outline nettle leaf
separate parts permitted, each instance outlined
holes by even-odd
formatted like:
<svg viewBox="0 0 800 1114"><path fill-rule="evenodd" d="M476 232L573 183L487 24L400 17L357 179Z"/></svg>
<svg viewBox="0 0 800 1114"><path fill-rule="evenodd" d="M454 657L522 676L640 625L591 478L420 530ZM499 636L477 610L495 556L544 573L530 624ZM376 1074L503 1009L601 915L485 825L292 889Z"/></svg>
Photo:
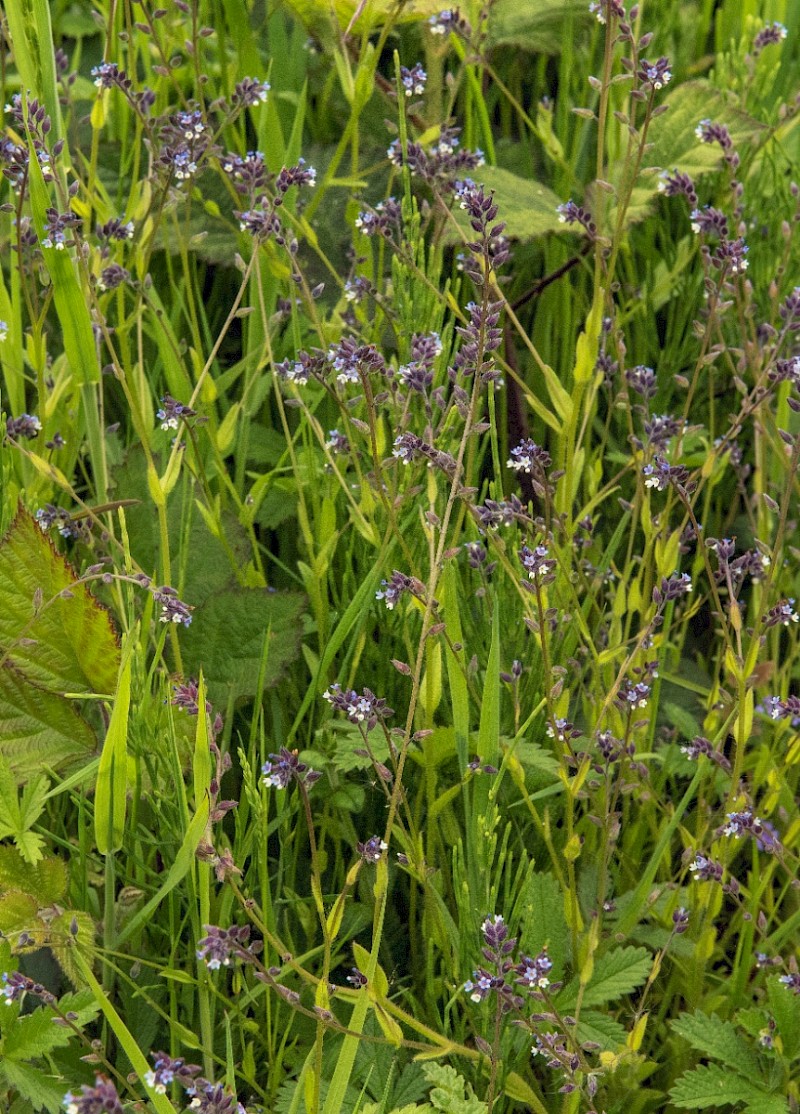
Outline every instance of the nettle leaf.
<svg viewBox="0 0 800 1114"><path fill-rule="evenodd" d="M24 1061L41 1056L59 1047L65 1047L70 1043L74 1035L70 1029L53 1023L56 1015L52 1009L47 1007L39 1007L31 1013L17 1018L3 1038L3 1053L5 1057L18 1061Z"/></svg>
<svg viewBox="0 0 800 1114"><path fill-rule="evenodd" d="M577 25L589 26L592 19L587 4L582 0L537 0L537 4L520 4L518 0L496 0L489 10L487 45L491 47L509 46L537 54L560 54L563 48L567 21L571 27L575 20Z"/></svg>
<svg viewBox="0 0 800 1114"><path fill-rule="evenodd" d="M57 769L92 752L96 746L96 737L91 727L77 712L72 702L55 693L47 692L28 682L18 670L7 661L0 669L0 754L14 774L24 777L44 765Z"/></svg>
<svg viewBox="0 0 800 1114"><path fill-rule="evenodd" d="M363 736L357 726L348 722L334 720L326 725L326 730L330 731L333 737L335 747L332 759L334 767L340 772L348 773L354 770L363 770L372 768L372 762L368 753L363 753L365 749ZM386 763L389 759L388 742L378 731L371 733L369 741L370 750L378 762Z"/></svg>
<svg viewBox="0 0 800 1114"><path fill-rule="evenodd" d="M597 960L592 977L587 986L582 999L582 1006L589 1007L614 1001L631 992L646 981L652 966L652 959L649 952L645 948L625 947L614 950ZM579 981L575 978L557 997L557 1003L560 1009L573 1009L578 1001Z"/></svg>
<svg viewBox="0 0 800 1114"><path fill-rule="evenodd" d="M535 956L547 945L549 957L553 963L552 980L563 978L568 956L569 934L564 913L564 898L559 883L552 874L542 872L531 874L513 910L513 923L521 924L520 945L525 954Z"/></svg>
<svg viewBox="0 0 800 1114"><path fill-rule="evenodd" d="M53 693L76 692L113 693L119 662L119 644L108 612L91 594L87 585L78 582L76 573L24 508L20 509L0 545L0 650L4 661L15 667L27 681Z"/></svg>
<svg viewBox="0 0 800 1114"><path fill-rule="evenodd" d="M749 1076L759 1076L759 1058L747 1041L739 1034L733 1024L714 1015L707 1015L697 1010L693 1015L685 1013L671 1022L672 1028L705 1057L716 1059L740 1072Z"/></svg>
<svg viewBox="0 0 800 1114"><path fill-rule="evenodd" d="M15 847L7 846L0 846L0 896L11 890L17 890L30 894L41 908L54 905L62 901L67 889L67 867L63 861L54 857L42 858L33 866L25 862L21 854Z"/></svg>
<svg viewBox="0 0 800 1114"><path fill-rule="evenodd" d="M30 865L35 865L43 856L44 837L30 830L41 814L44 808L44 803L50 784L48 780L41 775L35 778L19 793L17 783L9 767L0 754L0 838L12 837L23 859Z"/></svg>
<svg viewBox="0 0 800 1114"><path fill-rule="evenodd" d="M305 605L304 597L296 593L277 593L262 589L236 588L222 591L208 598L194 613L192 624L181 637L185 669L195 676L202 670L211 692L227 687L234 698L255 697L263 661L264 667L264 683L268 687L277 683L286 668L298 656L302 631L300 621Z"/></svg>
<svg viewBox="0 0 800 1114"><path fill-rule="evenodd" d="M581 1012L577 1030L578 1039L582 1042L596 1042L602 1050L615 1051L625 1045L627 1035L624 1026L607 1015L598 1011L588 1010Z"/></svg>
<svg viewBox="0 0 800 1114"><path fill-rule="evenodd" d="M671 1101L677 1106L687 1109L699 1109L736 1104L743 1102L751 1106L761 1114L788 1114L788 1104L782 1097L770 1094L757 1085L734 1073L729 1068L716 1064L710 1064L697 1067L685 1073L680 1078L670 1092Z"/></svg>
<svg viewBox="0 0 800 1114"><path fill-rule="evenodd" d="M444 1114L485 1114L488 1105L477 1097L472 1087L451 1066L430 1062L424 1065L423 1070L428 1082L433 1086L429 1098L433 1107Z"/></svg>
<svg viewBox="0 0 800 1114"><path fill-rule="evenodd" d="M7 1083L29 1105L28 1109L37 1111L43 1109L52 1114L63 1111L64 1083L35 1066L7 1059L0 1066L0 1075Z"/></svg>

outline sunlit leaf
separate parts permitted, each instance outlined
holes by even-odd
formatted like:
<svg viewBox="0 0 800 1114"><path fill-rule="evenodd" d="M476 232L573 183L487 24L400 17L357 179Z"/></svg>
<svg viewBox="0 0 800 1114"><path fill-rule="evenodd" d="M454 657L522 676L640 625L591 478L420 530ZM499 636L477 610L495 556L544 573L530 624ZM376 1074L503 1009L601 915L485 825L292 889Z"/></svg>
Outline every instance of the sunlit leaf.
<svg viewBox="0 0 800 1114"><path fill-rule="evenodd" d="M119 661L119 648L109 614L91 595L87 585L79 581L76 574L25 510L20 509L0 546L0 650L5 661L15 666L28 681L51 692L89 692L108 693L114 691Z"/></svg>

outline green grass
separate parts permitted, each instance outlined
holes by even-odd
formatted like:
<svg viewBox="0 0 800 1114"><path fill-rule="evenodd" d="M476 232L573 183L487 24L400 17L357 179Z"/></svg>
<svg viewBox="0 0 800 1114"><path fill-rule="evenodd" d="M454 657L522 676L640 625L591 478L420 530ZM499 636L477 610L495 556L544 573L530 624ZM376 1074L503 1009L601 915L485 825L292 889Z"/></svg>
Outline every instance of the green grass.
<svg viewBox="0 0 800 1114"><path fill-rule="evenodd" d="M462 25L436 36L423 13L400 4L263 6L252 2L90 5L8 0L1 82L5 111L0 236L0 390L7 433L0 447L0 955L8 1002L0 1018L0 1104L10 1112L89 1110L107 1079L124 1109L185 1110L193 1097L152 1054L197 1064L200 1110L291 1114L491 1114L527 1108L542 1114L723 1110L784 1114L800 1103L797 673L798 353L798 12L785 0L649 0L627 31L603 0L604 24L575 0L462 8ZM240 103L244 78L270 82L269 92ZM407 98L403 81L420 61L425 90Z"/></svg>

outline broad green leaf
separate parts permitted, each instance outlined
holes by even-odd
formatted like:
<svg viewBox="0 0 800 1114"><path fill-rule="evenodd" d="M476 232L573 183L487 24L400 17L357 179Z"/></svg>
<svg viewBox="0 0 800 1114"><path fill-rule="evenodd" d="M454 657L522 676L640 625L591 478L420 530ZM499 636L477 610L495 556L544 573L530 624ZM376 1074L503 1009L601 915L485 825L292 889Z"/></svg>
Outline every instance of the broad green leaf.
<svg viewBox="0 0 800 1114"><path fill-rule="evenodd" d="M125 826L127 787L127 745L128 723L131 693L131 644L128 644L120 674L113 706L97 773L94 820L96 845L101 854L106 855L121 849Z"/></svg>
<svg viewBox="0 0 800 1114"><path fill-rule="evenodd" d="M487 1109L486 1103L477 1097L472 1088L451 1066L428 1061L423 1068L426 1077L431 1086L430 1101L436 1110L446 1114L484 1114Z"/></svg>
<svg viewBox="0 0 800 1114"><path fill-rule="evenodd" d="M648 137L653 145L646 155L647 166L672 172L677 169L695 179L718 169L722 162L722 150L718 144L703 144L694 133L701 120L709 119L728 128L735 147L740 150L765 138L769 133L767 127L732 105L723 93L707 81L699 79L682 83L672 91L668 90L664 101L670 108L652 128ZM626 216L627 223L644 220L652 203L658 195L659 175L652 173L641 178L636 184ZM616 183L622 166L610 170L610 180Z"/></svg>
<svg viewBox="0 0 800 1114"><path fill-rule="evenodd" d="M552 980L563 978L569 947L569 935L564 914L564 897L560 886L552 874L540 872L531 874L512 912L512 923L520 924L520 945L525 954L535 956L546 946L553 965Z"/></svg>
<svg viewBox="0 0 800 1114"><path fill-rule="evenodd" d="M493 191L499 210L498 219L506 224L505 235L511 239L528 240L553 232L565 232L569 227L559 220L557 207L563 200L547 187L532 179L525 178L499 167L485 166L474 174L486 189ZM463 221L464 228L469 229L468 223ZM470 239L474 236L470 229Z"/></svg>
<svg viewBox="0 0 800 1114"><path fill-rule="evenodd" d="M680 1077L670 1092L670 1098L674 1105L687 1109L702 1109L736 1104L742 1102L750 1104L761 1114L786 1114L788 1107L786 1100L776 1095L771 1095L754 1083L718 1064L708 1064L694 1068Z"/></svg>
<svg viewBox="0 0 800 1114"><path fill-rule="evenodd" d="M79 984L79 972L74 958L79 950L88 955L94 944L96 935L96 926L90 914L84 911L66 909L49 923L49 947L64 973L75 986Z"/></svg>
<svg viewBox="0 0 800 1114"><path fill-rule="evenodd" d="M534 4L521 3L517 0L497 0L489 9L487 45L493 48L504 46L511 47L537 54L560 54L565 44L567 27L571 34L581 26L588 27L591 21L588 4L581 0L539 0Z"/></svg>
<svg viewBox="0 0 800 1114"><path fill-rule="evenodd" d="M26 863L16 848L8 845L2 845L0 849L0 896L10 890L16 890L31 895L36 901L38 907L42 908L52 906L62 902L67 889L67 867L62 860L49 856L41 859L34 865Z"/></svg>
<svg viewBox="0 0 800 1114"><path fill-rule="evenodd" d="M749 1076L757 1076L759 1071L759 1059L750 1045L742 1037L731 1022L720 1018L715 1015L706 1015L697 1010L693 1015L685 1013L671 1022L672 1028L705 1057L717 1060Z"/></svg>
<svg viewBox="0 0 800 1114"><path fill-rule="evenodd" d="M119 648L109 614L94 598L67 562L56 550L26 510L20 509L0 546L0 651L5 661L15 666L28 681L52 692L86 692L109 693L114 691L119 663Z"/></svg>
<svg viewBox="0 0 800 1114"><path fill-rule="evenodd" d="M54 693L45 691L27 682L19 671L7 663L0 668L0 753L14 773L19 776L29 776L42 766L58 769L71 762L90 754L96 745L96 738L91 728L78 714L70 701Z"/></svg>
<svg viewBox="0 0 800 1114"><path fill-rule="evenodd" d="M25 1108L33 1111L46 1110L50 1114L64 1113L63 1100L65 1089L64 1083L55 1079L41 1068L20 1062L14 1061L9 1058L0 1065L0 1078L4 1078L7 1082L30 1107Z"/></svg>
<svg viewBox="0 0 800 1114"><path fill-rule="evenodd" d="M613 950L596 961L592 977L586 988L582 1000L582 1006L589 1007L615 1001L644 983L652 967L652 959L649 952L645 948L625 947ZM574 980L556 997L560 1009L573 1009L577 1002L579 981Z"/></svg>
<svg viewBox="0 0 800 1114"><path fill-rule="evenodd" d="M43 837L30 830L42 813L49 788L50 782L42 776L35 777L20 791L9 766L0 755L0 838L12 837L23 859L30 865L35 865L42 857Z"/></svg>
<svg viewBox="0 0 800 1114"><path fill-rule="evenodd" d="M577 1028L578 1039L582 1042L589 1041L597 1043L603 1050L616 1051L625 1044L627 1035L624 1026L606 1014L593 1010L582 1010Z"/></svg>
<svg viewBox="0 0 800 1114"><path fill-rule="evenodd" d="M13 1060L22 1061L41 1056L56 1048L67 1046L73 1038L73 1032L68 1028L54 1024L53 1020L56 1015L51 1008L39 1007L29 1014L19 1017L3 1039L3 1056Z"/></svg>
<svg viewBox="0 0 800 1114"><path fill-rule="evenodd" d="M265 686L275 685L299 651L302 630L300 621L304 608L304 597L295 593L272 593L265 589L234 588L217 593L206 600L194 613L192 624L181 638L185 669L196 676L202 669L211 691L215 693L226 687L234 698L256 696L262 660L265 664Z"/></svg>

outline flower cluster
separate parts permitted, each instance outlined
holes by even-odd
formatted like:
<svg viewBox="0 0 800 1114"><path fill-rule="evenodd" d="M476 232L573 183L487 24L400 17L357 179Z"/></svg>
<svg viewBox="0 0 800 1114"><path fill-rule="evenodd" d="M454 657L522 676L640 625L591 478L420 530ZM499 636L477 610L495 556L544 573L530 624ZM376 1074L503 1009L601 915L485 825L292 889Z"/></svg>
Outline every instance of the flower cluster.
<svg viewBox="0 0 800 1114"><path fill-rule="evenodd" d="M432 34L442 36L448 33L454 33L467 40L471 37L472 31L470 24L457 8L443 10L429 17L428 24Z"/></svg>
<svg viewBox="0 0 800 1114"><path fill-rule="evenodd" d="M622 0L593 0L589 5L589 12L595 16L597 20L601 25L605 25L609 18L625 19L625 12Z"/></svg>
<svg viewBox="0 0 800 1114"><path fill-rule="evenodd" d="M553 966L545 948L535 957L520 955L515 962L514 955L518 940L510 937L503 916L495 914L485 918L481 926L484 943L481 950L482 956L488 966L481 966L474 971L472 978L465 983L463 988L473 1002L479 1003L485 1000L492 994L498 994L502 1011L520 1010L526 1002L520 988L537 1000L543 999L541 992L549 988L557 989L560 984L551 984L549 974Z"/></svg>
<svg viewBox="0 0 800 1114"><path fill-rule="evenodd" d="M175 589L168 586L164 586L153 590L153 598L161 607L160 622L165 623L183 624L186 628L191 625L193 607L181 601Z"/></svg>
<svg viewBox="0 0 800 1114"><path fill-rule="evenodd" d="M723 835L739 838L749 835L756 840L758 849L773 854L781 851L781 844L776 828L770 821L764 820L753 814L749 808L741 811L728 813L726 817L726 823L717 831L717 835Z"/></svg>
<svg viewBox="0 0 800 1114"><path fill-rule="evenodd" d="M716 750L708 739L702 736L696 736L689 742L680 747L681 752L689 759L696 761L703 757L708 758L726 772L730 772L731 767L730 763L723 753Z"/></svg>
<svg viewBox="0 0 800 1114"><path fill-rule="evenodd" d="M659 586L654 587L652 594L653 600L660 612L669 602L676 601L691 593L693 587L691 577L688 573L679 574L675 572L668 578L662 578Z"/></svg>
<svg viewBox="0 0 800 1114"><path fill-rule="evenodd" d="M428 334L413 334L411 344L411 360L398 368L398 378L407 389L425 395L433 383L435 359L442 353L442 343L438 333Z"/></svg>
<svg viewBox="0 0 800 1114"><path fill-rule="evenodd" d="M364 842L357 842L356 848L363 861L368 864L374 864L380 861L383 854L388 848L388 844L377 835Z"/></svg>
<svg viewBox="0 0 800 1114"><path fill-rule="evenodd" d="M765 26L756 36L753 43L753 50L755 55L759 55L765 47L769 45L778 44L787 38L788 30L784 24L776 21Z"/></svg>
<svg viewBox="0 0 800 1114"><path fill-rule="evenodd" d="M190 407L175 400L168 392L161 400L161 405L155 416L160 423L161 430L177 430L180 423L196 416L196 411Z"/></svg>
<svg viewBox="0 0 800 1114"><path fill-rule="evenodd" d="M449 454L439 450L414 434L410 433L404 433L395 439L393 450L393 456L398 459L405 465L412 463L417 457L422 457L427 460L429 467L436 467L450 477L454 474L456 466L455 459Z"/></svg>
<svg viewBox="0 0 800 1114"><path fill-rule="evenodd" d="M354 689L344 691L338 683L333 685L323 694L323 698L331 704L332 709L342 712L351 723L364 727L366 731L371 731L379 722L383 722L394 715L394 710L388 707L386 699L377 697L369 688L364 688L360 696Z"/></svg>
<svg viewBox="0 0 800 1114"><path fill-rule="evenodd" d="M795 598L790 598L783 600L769 609L762 620L766 628L782 625L787 627L792 623L797 623L800 617L794 608L795 602Z"/></svg>
<svg viewBox="0 0 800 1114"><path fill-rule="evenodd" d="M47 1005L55 1005L57 1000L54 995L42 985L19 972L3 972L0 978L0 995L3 999L5 1005L9 1005L22 999L24 994L31 994L38 998Z"/></svg>
<svg viewBox="0 0 800 1114"><path fill-rule="evenodd" d="M536 494L541 498L553 493L553 484L547 475L552 462L550 454L531 439L526 439L511 450L511 457L507 462L507 466L517 472L523 473L530 478L531 484Z"/></svg>
<svg viewBox="0 0 800 1114"><path fill-rule="evenodd" d="M192 1090L194 1086L194 1079L202 1070L199 1065L187 1064L183 1058L173 1058L164 1052L158 1051L150 1054L154 1064L153 1069L144 1074L143 1081L148 1088L159 1094L164 1094L168 1088L173 1082L177 1082L187 1090Z"/></svg>
<svg viewBox="0 0 800 1114"><path fill-rule="evenodd" d="M579 224L590 237L594 238L597 233L597 227L589 211L570 199L566 202L559 205L556 209L559 221L568 225Z"/></svg>
<svg viewBox="0 0 800 1114"><path fill-rule="evenodd" d="M467 379L477 375L483 384L498 381L499 375L490 354L499 348L502 338L502 331L498 326L503 303L498 301L485 303L469 302L466 307L469 318L467 326L456 326L456 332L461 338L461 344L455 356L450 374L452 381L458 374Z"/></svg>
<svg viewBox="0 0 800 1114"><path fill-rule="evenodd" d="M694 210L698 205L698 198L693 180L690 176L675 169L673 173L662 171L659 177L658 190L668 196L684 196Z"/></svg>
<svg viewBox="0 0 800 1114"><path fill-rule="evenodd" d="M322 775L300 761L297 750L291 751L282 746L278 754L270 754L268 760L262 765L262 784L278 789L286 789L293 781L310 789Z"/></svg>
<svg viewBox="0 0 800 1114"><path fill-rule="evenodd" d="M690 494L696 485L693 481L689 482L689 471L683 466L673 466L664 458L657 455L654 459L653 463L643 466L642 471L644 478L645 487L663 491L671 485L684 494Z"/></svg>
<svg viewBox="0 0 800 1114"><path fill-rule="evenodd" d="M400 67L400 78L406 97L416 96L420 96L424 93L427 80L427 75L421 63L417 62L412 68Z"/></svg>
<svg viewBox="0 0 800 1114"><path fill-rule="evenodd" d="M41 423L38 417L27 414L23 414L17 418L9 417L6 422L6 432L9 437L15 439L24 438L28 440L34 440L42 428Z"/></svg>
<svg viewBox="0 0 800 1114"><path fill-rule="evenodd" d="M702 119L695 130L695 135L702 144L717 144L722 148L724 160L734 172L738 168L740 161L739 157L734 148L733 142L728 129L725 125L715 123L708 119Z"/></svg>
<svg viewBox="0 0 800 1114"><path fill-rule="evenodd" d="M552 582L555 577L555 570L557 566L557 562L549 556L549 550L546 545L540 544L531 549L528 545L523 545L519 552L520 561L528 575L529 580L535 581L537 585L542 586Z"/></svg>
<svg viewBox="0 0 800 1114"><path fill-rule="evenodd" d="M423 586L415 579L395 570L390 579L381 581L381 587L376 593L376 599L383 600L388 610L393 610L403 594L409 592L419 596L424 590Z"/></svg>
<svg viewBox="0 0 800 1114"><path fill-rule="evenodd" d="M253 963L264 946L261 940L250 941L250 926L232 926L226 929L211 925L204 925L207 935L198 941L196 956L211 970L230 966L235 959L245 964Z"/></svg>
<svg viewBox="0 0 800 1114"><path fill-rule="evenodd" d="M512 493L508 500L498 501L490 499L486 499L483 504L473 507L477 522L482 530L491 529L496 529L501 526L510 526L515 522L530 523L531 519L527 509L520 499Z"/></svg>
<svg viewBox="0 0 800 1114"><path fill-rule="evenodd" d="M69 512L63 508L48 503L35 511L35 518L41 530L45 533L55 527L63 538L87 539L90 532L88 519L73 519Z"/></svg>
<svg viewBox="0 0 800 1114"><path fill-rule="evenodd" d="M637 73L637 77L641 85L651 92L659 91L671 81L672 75L669 60L663 56L652 62L644 60L640 63Z"/></svg>
<svg viewBox="0 0 800 1114"><path fill-rule="evenodd" d="M401 226L401 210L400 205L394 197L390 197L371 208L365 209L359 212L354 221L356 230L367 236L380 235L386 239L391 239L398 234Z"/></svg>
<svg viewBox="0 0 800 1114"><path fill-rule="evenodd" d="M171 1083L177 1083L183 1088L189 1101L187 1109L193 1112L198 1111L202 1114L245 1114L245 1109L235 1096L224 1089L222 1085L210 1081L200 1076L201 1066L193 1064L187 1064L183 1058L173 1058L163 1052L155 1052L150 1054L155 1066L143 1076L143 1081L148 1089L157 1094L164 1094ZM98 1114L106 1108L98 1108Z"/></svg>
<svg viewBox="0 0 800 1114"><path fill-rule="evenodd" d="M409 140L406 145L404 158L400 140L394 140L387 151L388 160L398 169L405 163L413 175L428 183L453 188L457 180L484 164L483 152L478 149L472 151L460 147L460 129L453 127L442 127L438 139L431 147L424 147L421 143Z"/></svg>
<svg viewBox="0 0 800 1114"><path fill-rule="evenodd" d="M98 1075L95 1080L94 1086L82 1085L80 1096L70 1091L64 1096L63 1103L65 1110L65 1114L124 1114L124 1110L118 1093L115 1086L110 1080Z"/></svg>

